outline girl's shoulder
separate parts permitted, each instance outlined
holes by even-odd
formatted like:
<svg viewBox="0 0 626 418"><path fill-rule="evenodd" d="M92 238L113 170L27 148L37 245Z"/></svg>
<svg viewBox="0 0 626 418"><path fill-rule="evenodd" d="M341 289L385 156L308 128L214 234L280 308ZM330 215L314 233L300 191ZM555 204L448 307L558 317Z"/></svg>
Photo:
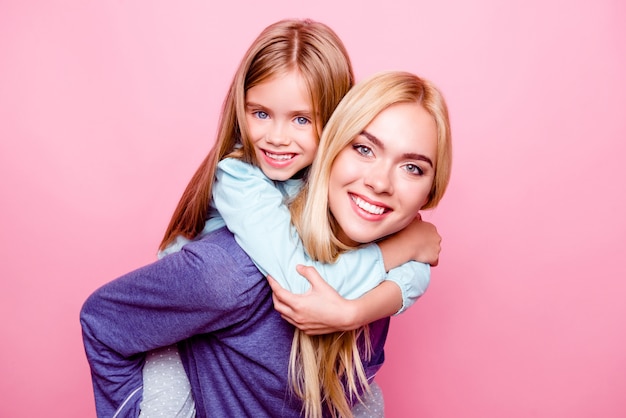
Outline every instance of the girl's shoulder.
<svg viewBox="0 0 626 418"><path fill-rule="evenodd" d="M253 165L236 158L224 158L218 162L218 170L230 172L254 173L258 173L263 174L261 170L257 167Z"/></svg>
<svg viewBox="0 0 626 418"><path fill-rule="evenodd" d="M218 162L216 175L217 183L226 181L235 184L248 183L257 184L259 179L264 181L271 182L265 175L261 169L251 164L235 158L225 158Z"/></svg>

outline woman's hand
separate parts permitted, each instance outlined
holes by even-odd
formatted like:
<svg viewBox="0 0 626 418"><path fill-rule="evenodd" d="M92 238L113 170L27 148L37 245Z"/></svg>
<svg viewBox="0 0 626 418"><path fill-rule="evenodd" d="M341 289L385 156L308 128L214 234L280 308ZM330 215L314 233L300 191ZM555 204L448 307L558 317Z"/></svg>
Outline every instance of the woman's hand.
<svg viewBox="0 0 626 418"><path fill-rule="evenodd" d="M294 294L283 288L270 276L266 276L273 292L274 307L281 315L287 321L309 335L316 335L349 330L358 328L361 324L355 323L356 313L355 303L340 296L319 274L314 267L299 265L295 269L310 282L311 287L305 294Z"/></svg>

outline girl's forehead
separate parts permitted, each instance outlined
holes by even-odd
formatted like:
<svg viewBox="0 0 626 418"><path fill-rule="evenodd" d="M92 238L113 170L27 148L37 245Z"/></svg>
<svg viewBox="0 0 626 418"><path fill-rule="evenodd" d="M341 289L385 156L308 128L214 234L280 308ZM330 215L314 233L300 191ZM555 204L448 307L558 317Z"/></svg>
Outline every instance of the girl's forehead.
<svg viewBox="0 0 626 418"><path fill-rule="evenodd" d="M319 109L315 104L301 76L295 73L288 73L287 75L274 77L250 88L246 93L244 99L244 107L257 107L275 116L282 115L290 117L299 116L303 116L307 118L316 125L322 125Z"/></svg>

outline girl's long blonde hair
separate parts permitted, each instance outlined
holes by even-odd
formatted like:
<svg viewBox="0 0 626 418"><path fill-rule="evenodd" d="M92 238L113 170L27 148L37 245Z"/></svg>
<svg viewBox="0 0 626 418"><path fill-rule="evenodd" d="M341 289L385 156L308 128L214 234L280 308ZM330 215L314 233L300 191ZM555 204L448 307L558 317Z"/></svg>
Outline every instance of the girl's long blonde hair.
<svg viewBox="0 0 626 418"><path fill-rule="evenodd" d="M328 188L331 169L337 155L359 135L381 111L394 104L407 102L418 103L431 114L437 124L437 154L435 162L435 174L428 201L423 208L434 208L444 195L450 176L452 155L450 126L447 107L443 96L433 84L413 74L404 72L386 72L380 73L357 85L342 100L324 129L316 158L311 168L307 184L290 206L292 220L309 254L313 259L324 262L334 262L341 252L354 249L344 244L337 238L338 226L329 208ZM290 364L291 379L297 394L304 399L306 417L321 417L324 408L328 409L332 416L351 417L350 402L361 399L359 394L370 389L361 360L369 356L367 327L355 331L318 336L309 336L296 329ZM359 345L359 339L366 343Z"/></svg>
<svg viewBox="0 0 626 418"><path fill-rule="evenodd" d="M338 103L354 83L354 77L349 56L341 40L332 29L321 23L310 20L290 19L277 22L264 29L247 51L240 63L224 101L215 143L191 179L178 203L159 247L161 251L179 235L192 239L201 232L208 218L212 187L218 161L231 154L251 164L256 164L255 154L249 139L245 118L245 97L247 90L274 77L295 70L303 77L310 93L315 117L313 121L319 135Z"/></svg>

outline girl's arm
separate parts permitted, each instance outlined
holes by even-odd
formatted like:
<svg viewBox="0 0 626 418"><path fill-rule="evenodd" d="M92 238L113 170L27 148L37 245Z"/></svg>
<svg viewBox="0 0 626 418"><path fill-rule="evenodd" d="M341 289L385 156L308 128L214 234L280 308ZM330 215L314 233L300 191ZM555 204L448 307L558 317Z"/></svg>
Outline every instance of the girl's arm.
<svg viewBox="0 0 626 418"><path fill-rule="evenodd" d="M376 245L370 245L357 250L343 253L337 262L331 264L315 262L308 257L300 239L291 224L290 212L284 203L284 197L280 190L258 168L234 159L225 159L218 164L217 179L213 187L213 203L240 244L264 274L269 274L288 290L297 294L305 293L310 286L307 280L296 272L297 264L313 265L333 288L345 298L354 299L363 295L386 279L386 270L380 248ZM405 275L400 275L397 282L402 293L402 306L407 307L414 301L410 295L416 291L411 289L414 285L412 280L407 281Z"/></svg>
<svg viewBox="0 0 626 418"><path fill-rule="evenodd" d="M305 276L311 284L311 289L302 295L294 294L281 287L271 276L266 277L273 291L273 301L274 307L284 319L309 335L325 334L356 329L375 320L393 315L401 308L402 299L400 288L396 285L389 281L385 281L358 299L348 300L342 297L331 287L324 280L312 266L298 266L298 272Z"/></svg>
<svg viewBox="0 0 626 418"><path fill-rule="evenodd" d="M183 340L194 335L210 332L247 320L253 304L267 295L268 290L263 277L241 251L237 252L235 240L226 241L230 247L213 243L218 233L187 245L181 251L125 275L96 290L83 305L80 316L85 350L91 369L98 416L113 416L117 409L124 412L119 416L136 416L141 398L142 370L145 352Z"/></svg>
<svg viewBox="0 0 626 418"><path fill-rule="evenodd" d="M385 262L395 263L402 262L397 258L403 247L405 252L413 250L413 259L419 262L411 261L394 268L392 263L386 280L361 298L351 302L359 315L352 324L347 325L347 329L354 329L385 316L400 314L410 307L427 289L430 279L430 266L437 266L441 249L441 237L433 224L421 220L421 216L419 214L414 221L402 230L378 243L383 255ZM390 312L396 303L401 305L399 310Z"/></svg>
<svg viewBox="0 0 626 418"><path fill-rule="evenodd" d="M434 266L438 265L439 254L441 250L441 237L438 233L436 227L431 223L420 220L422 215L418 214L413 222L400 231L382 240L377 242L382 252L386 270L390 270L405 263L407 259L424 263Z"/></svg>
<svg viewBox="0 0 626 418"><path fill-rule="evenodd" d="M383 282L375 288L361 297L353 300L345 299L329 286L313 267L298 266L298 272L307 278L311 285L311 289L305 293L300 295L289 292L268 275L268 281L272 289L274 306L283 318L309 335L327 334L333 332L353 330L379 319L393 315L403 311L402 302L402 293L398 284L388 280ZM429 266L425 264L415 263L409 263L398 268L396 273L406 275L407 279L415 284L411 289L410 297L413 302L426 291L430 281Z"/></svg>

